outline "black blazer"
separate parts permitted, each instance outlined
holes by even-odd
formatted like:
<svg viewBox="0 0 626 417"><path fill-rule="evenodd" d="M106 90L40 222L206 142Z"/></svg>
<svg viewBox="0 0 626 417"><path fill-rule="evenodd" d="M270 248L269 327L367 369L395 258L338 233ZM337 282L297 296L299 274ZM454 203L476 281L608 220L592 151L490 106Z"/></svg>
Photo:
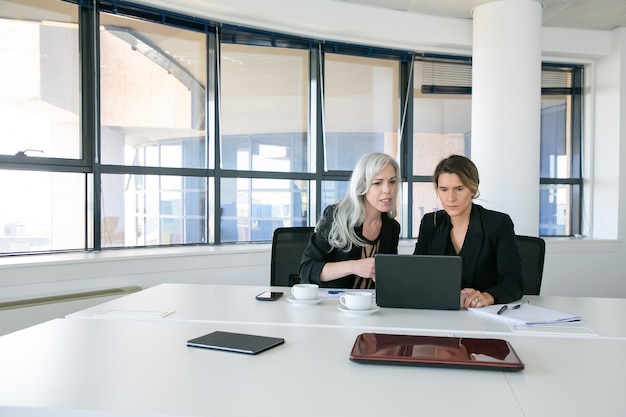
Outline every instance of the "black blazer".
<svg viewBox="0 0 626 417"><path fill-rule="evenodd" d="M307 247L303 253L299 269L299 274L303 283L315 283L321 287L340 288L352 288L356 277L352 275L326 282L320 282L320 274L325 264L330 262L361 259L362 247L354 245L349 252L331 247L328 242L328 237L334 216L335 206L331 205L326 208L315 232L311 237ZM387 213L381 213L382 225L378 241L379 241L378 253L397 254L400 231L400 224L394 219L389 218ZM355 228L356 234L362 238L362 225Z"/></svg>
<svg viewBox="0 0 626 417"><path fill-rule="evenodd" d="M462 288L473 288L482 292L487 292L493 296L496 303L507 303L521 298L525 292L524 283L521 273L521 260L517 246L513 222L507 214L489 210L472 203L469 226L461 252L462 260ZM423 216L414 254L446 255L450 244L451 225L450 218L444 210L433 213L429 213Z"/></svg>

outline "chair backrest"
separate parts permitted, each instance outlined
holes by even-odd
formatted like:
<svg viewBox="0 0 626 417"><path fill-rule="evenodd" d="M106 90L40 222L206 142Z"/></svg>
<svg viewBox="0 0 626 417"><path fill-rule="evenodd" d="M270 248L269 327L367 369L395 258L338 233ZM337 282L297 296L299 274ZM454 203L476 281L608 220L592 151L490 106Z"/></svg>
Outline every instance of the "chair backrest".
<svg viewBox="0 0 626 417"><path fill-rule="evenodd" d="M279 227L274 230L273 235L271 255L271 280L270 284L273 286L292 286L300 282L299 274L298 272L302 254L308 244L310 238L314 231L314 227Z"/></svg>
<svg viewBox="0 0 626 417"><path fill-rule="evenodd" d="M522 261L522 276L524 280L526 289L525 290L525 295L539 295L541 287L545 255L545 241L539 237L517 235L516 238L520 256Z"/></svg>

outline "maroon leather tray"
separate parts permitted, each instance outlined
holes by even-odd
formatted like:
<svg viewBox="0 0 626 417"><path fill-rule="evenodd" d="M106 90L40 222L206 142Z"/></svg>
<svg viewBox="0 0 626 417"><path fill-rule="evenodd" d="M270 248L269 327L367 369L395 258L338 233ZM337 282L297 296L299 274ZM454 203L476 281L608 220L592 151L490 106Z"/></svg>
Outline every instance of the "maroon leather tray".
<svg viewBox="0 0 626 417"><path fill-rule="evenodd" d="M436 336L401 335L395 334L363 333L357 337L349 358L355 362L374 364L447 367L507 371L518 371L524 369L524 365L508 341L499 339L487 338L468 338Z"/></svg>

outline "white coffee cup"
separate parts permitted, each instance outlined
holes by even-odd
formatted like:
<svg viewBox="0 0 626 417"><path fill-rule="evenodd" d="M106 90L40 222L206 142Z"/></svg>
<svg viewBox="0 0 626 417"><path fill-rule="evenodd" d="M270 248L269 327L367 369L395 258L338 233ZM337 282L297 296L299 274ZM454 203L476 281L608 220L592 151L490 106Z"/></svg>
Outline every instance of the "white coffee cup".
<svg viewBox="0 0 626 417"><path fill-rule="evenodd" d="M345 307L350 310L366 310L370 309L371 305L372 295L368 292L348 292L341 295L339 300L341 304Z"/></svg>
<svg viewBox="0 0 626 417"><path fill-rule="evenodd" d="M319 286L316 284L296 284L291 288L291 292L294 298L298 300L313 300L318 298L318 294Z"/></svg>

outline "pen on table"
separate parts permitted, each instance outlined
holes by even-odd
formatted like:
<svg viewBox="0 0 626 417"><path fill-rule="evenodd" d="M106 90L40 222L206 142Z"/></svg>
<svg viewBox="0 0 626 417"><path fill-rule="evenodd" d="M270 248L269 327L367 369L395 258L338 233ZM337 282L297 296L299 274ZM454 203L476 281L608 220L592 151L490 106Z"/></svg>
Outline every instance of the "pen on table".
<svg viewBox="0 0 626 417"><path fill-rule="evenodd" d="M513 310L520 308L522 305L527 304L530 302L528 301L524 301L522 302L521 302L512 307Z"/></svg>
<svg viewBox="0 0 626 417"><path fill-rule="evenodd" d="M498 315L502 314L502 313L508 309L508 305L506 304L504 304L497 312Z"/></svg>
<svg viewBox="0 0 626 417"><path fill-rule="evenodd" d="M328 294L338 294L343 293L346 291L342 290L330 290L329 289Z"/></svg>

